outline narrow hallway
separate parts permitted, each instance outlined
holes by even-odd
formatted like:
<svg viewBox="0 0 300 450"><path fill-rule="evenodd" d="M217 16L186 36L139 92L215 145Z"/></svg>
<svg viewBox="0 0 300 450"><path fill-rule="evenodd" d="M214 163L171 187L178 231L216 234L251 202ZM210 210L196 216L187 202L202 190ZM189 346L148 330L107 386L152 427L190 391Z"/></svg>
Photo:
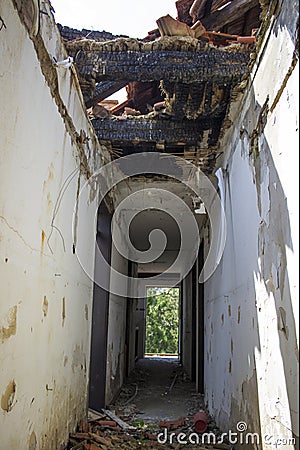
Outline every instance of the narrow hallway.
<svg viewBox="0 0 300 450"><path fill-rule="evenodd" d="M124 403L130 407L135 411L135 417L141 419L146 423L158 423L165 420L174 420L191 415L199 410L204 408L203 396L195 392L195 383L190 381L177 359L173 358L151 357L147 357L138 361L134 370L123 387L116 403L116 408L121 407ZM127 398L131 387L136 395L129 403Z"/></svg>
<svg viewBox="0 0 300 450"><path fill-rule="evenodd" d="M299 16L298 0L133 0L109 2L76 0L0 0L1 109L0 116L0 450L126 450L143 449L299 450Z"/></svg>
<svg viewBox="0 0 300 450"><path fill-rule="evenodd" d="M93 448L89 442L95 442L101 449L171 449L192 449L197 450L214 449L233 450L232 446L223 439L220 431L205 409L203 395L195 392L195 383L190 380L177 357L148 356L137 361L134 369L123 386L115 402L100 412L89 410L89 423L81 432L71 435L70 450L79 448L83 450ZM202 438L198 433L198 426L202 427Z"/></svg>

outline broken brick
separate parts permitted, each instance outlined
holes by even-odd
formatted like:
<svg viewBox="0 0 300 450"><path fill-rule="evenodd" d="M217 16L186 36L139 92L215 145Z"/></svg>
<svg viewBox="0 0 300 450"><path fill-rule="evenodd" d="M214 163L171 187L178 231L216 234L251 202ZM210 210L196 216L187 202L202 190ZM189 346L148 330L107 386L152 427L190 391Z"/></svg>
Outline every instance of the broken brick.
<svg viewBox="0 0 300 450"><path fill-rule="evenodd" d="M255 36L238 36L237 38L237 42L239 43L248 44L250 45L255 43L256 39Z"/></svg>
<svg viewBox="0 0 300 450"><path fill-rule="evenodd" d="M99 446L95 445L97 444L92 443L89 448L89 450L99 450Z"/></svg>
<svg viewBox="0 0 300 450"><path fill-rule="evenodd" d="M77 432L78 433L74 433L70 434L70 438L75 439L81 439L86 440L84 439L89 439L89 433Z"/></svg>
<svg viewBox="0 0 300 450"><path fill-rule="evenodd" d="M106 446L110 446L112 442L111 441L110 439L106 438L105 438L94 433L89 433L90 438L94 440L96 442Z"/></svg>
<svg viewBox="0 0 300 450"><path fill-rule="evenodd" d="M97 424L101 425L99 426L115 427L117 426L116 422L114 421L99 420L98 422L97 420Z"/></svg>
<svg viewBox="0 0 300 450"><path fill-rule="evenodd" d="M180 427L185 425L185 419L183 418L176 420L161 421L159 424L160 427L162 428L166 428L169 430L174 430Z"/></svg>
<svg viewBox="0 0 300 450"><path fill-rule="evenodd" d="M157 436L154 434L150 433L146 432L148 433L145 433L145 437L150 440L155 441L157 441Z"/></svg>
<svg viewBox="0 0 300 450"><path fill-rule="evenodd" d="M86 441L81 441L83 442L78 443L70 449L73 450L90 450L90 446L89 445Z"/></svg>

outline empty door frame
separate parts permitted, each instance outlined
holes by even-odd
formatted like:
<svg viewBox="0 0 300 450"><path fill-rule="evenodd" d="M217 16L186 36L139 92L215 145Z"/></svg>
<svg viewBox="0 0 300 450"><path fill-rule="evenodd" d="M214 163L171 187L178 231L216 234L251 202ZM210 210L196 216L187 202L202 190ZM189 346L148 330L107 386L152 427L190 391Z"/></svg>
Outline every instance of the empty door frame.
<svg viewBox="0 0 300 450"><path fill-rule="evenodd" d="M98 214L96 241L96 245L101 253L105 258L108 264L106 269L98 260L96 250L95 263L95 274L96 278L101 274L102 283L105 288L101 287L94 283L91 342L90 363L89 396L89 407L98 411L105 406L106 380L107 348L108 322L109 298L110 269L112 240L111 231L111 222L112 216L109 212L104 202L99 205Z"/></svg>
<svg viewBox="0 0 300 450"><path fill-rule="evenodd" d="M196 295L197 302L196 305L196 315L197 319L196 334L196 388L197 392L204 394L204 283L199 283L198 279L204 264L204 246L202 241L200 246L198 258L196 262L197 269L196 272L196 282L195 287L197 292Z"/></svg>

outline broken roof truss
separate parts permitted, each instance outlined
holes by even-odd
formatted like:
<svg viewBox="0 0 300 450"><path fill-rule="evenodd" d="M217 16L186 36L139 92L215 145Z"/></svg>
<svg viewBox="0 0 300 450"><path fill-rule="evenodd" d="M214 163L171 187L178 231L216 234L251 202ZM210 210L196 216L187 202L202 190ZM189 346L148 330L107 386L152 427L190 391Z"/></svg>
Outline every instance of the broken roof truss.
<svg viewBox="0 0 300 450"><path fill-rule="evenodd" d="M118 155L153 149L182 155L197 162L204 171L209 173L214 170L216 157L220 154L218 144L221 133L227 123L226 116L234 88L249 74L250 55L255 38L251 35L245 38L225 33L229 28L249 31L249 26L257 26L260 7L258 0L234 0L230 2L212 0L180 0L176 2L179 21L167 16L158 19L158 30L153 31L143 40L121 37L115 37L107 33L72 30L66 27L60 27L61 34L65 38L67 50L73 57L78 71L82 89L87 108L93 108L94 117L93 124L99 139L110 143L112 148L118 148ZM126 85L128 96L123 104L115 106L107 113L96 114L103 100ZM223 18L225 9L232 12L232 21ZM207 31L204 25L214 22L214 31Z"/></svg>

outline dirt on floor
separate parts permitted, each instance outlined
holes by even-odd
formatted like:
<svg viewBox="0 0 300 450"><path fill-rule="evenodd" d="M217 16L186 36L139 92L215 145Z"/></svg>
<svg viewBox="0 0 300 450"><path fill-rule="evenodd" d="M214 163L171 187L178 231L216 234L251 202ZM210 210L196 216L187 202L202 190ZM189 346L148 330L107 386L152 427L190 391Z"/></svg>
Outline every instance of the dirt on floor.
<svg viewBox="0 0 300 450"><path fill-rule="evenodd" d="M114 403L100 412L89 411L88 425L82 425L77 433L70 435L68 450L127 449L198 449L231 449L232 447L221 440L221 434L212 418L208 415L204 405L203 396L195 392L195 384L189 379L178 360L171 358L145 358L137 362L136 367L122 388L118 397ZM195 424L195 415L200 412L207 418L206 428L203 433L197 432Z"/></svg>

